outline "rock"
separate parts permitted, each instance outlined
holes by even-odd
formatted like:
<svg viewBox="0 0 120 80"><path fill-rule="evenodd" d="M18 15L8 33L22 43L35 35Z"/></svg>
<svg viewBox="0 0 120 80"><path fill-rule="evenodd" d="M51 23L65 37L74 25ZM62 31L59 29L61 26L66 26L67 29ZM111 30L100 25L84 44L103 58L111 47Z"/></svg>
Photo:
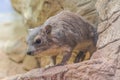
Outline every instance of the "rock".
<svg viewBox="0 0 120 80"><path fill-rule="evenodd" d="M99 14L101 20L105 20L110 18L112 15L120 10L120 6L119 5L120 1L118 0L111 1L107 0L98 0L96 4L96 7Z"/></svg>
<svg viewBox="0 0 120 80"><path fill-rule="evenodd" d="M120 31L116 31L119 30L120 29L119 24L120 19L116 19L118 20L114 22L108 23L110 25L105 27L107 27L107 29L103 29L105 30L99 35L99 39L97 45L98 48L102 48L103 47L109 43L111 43L119 39L120 37L119 33L120 35ZM104 26L104 22L103 25L101 22L101 26L98 26L98 28L102 26ZM112 33L112 35L110 34L108 33ZM116 18L118 18L117 16ZM114 29L113 27L114 25ZM120 15L120 12L119 13ZM119 16L119 15L118 14L118 16ZM118 30L116 30L116 29L117 29ZM106 35L105 36L105 34L106 34ZM114 36L113 37L113 35L114 35Z"/></svg>
<svg viewBox="0 0 120 80"><path fill-rule="evenodd" d="M72 1L66 0L38 0L34 1L30 0L11 0L12 2L12 4L15 10L19 12L24 18L24 19L29 27L35 27L40 25L44 23L45 21L45 20L61 11L62 10L69 10L73 12L78 13L78 14L83 16L90 21L90 22L95 24L96 25L98 24L99 20L95 7L95 4L97 0L70 0Z"/></svg>
<svg viewBox="0 0 120 80"><path fill-rule="evenodd" d="M61 10L61 6L60 6L58 1L56 0L35 0L37 1L29 0L24 1L26 0L16 0L18 1L14 0L11 0L14 8L20 13L21 13L24 18L27 22L27 23L29 26L30 27L35 27L40 25L49 17L56 14L57 11Z"/></svg>
<svg viewBox="0 0 120 80"><path fill-rule="evenodd" d="M120 12L119 13L120 8L119 10L120 5L119 7L120 1L118 0L110 1L106 0L102 1L103 0L98 0L96 4L97 11L99 12L100 16L101 19L104 20L104 21L99 24L98 29L99 34L100 32L99 39L97 45L98 48L102 48L103 47L109 43L111 43L115 41L120 38L120 34L119 36L120 33L119 28L120 30L119 24L120 18L119 20Z"/></svg>
<svg viewBox="0 0 120 80"><path fill-rule="evenodd" d="M4 52L8 54L8 57L12 60L16 62L18 62L18 63L23 61L26 54L26 46L24 42L23 43L21 39L21 41L19 40L16 41L16 40L12 42L10 41L6 42L5 49L5 51Z"/></svg>
<svg viewBox="0 0 120 80"><path fill-rule="evenodd" d="M4 13L4 9L3 11L0 11L1 12L0 15L0 27L1 25L0 30L0 49L4 50L4 53L6 53L10 55L13 55L9 57L16 62L20 62L22 61L26 50L26 46L24 45L27 44L23 41L25 41L25 38L27 34L27 26L26 26L23 18L20 14L15 11L14 10L11 5L9 0L4 1L6 2L2 2L5 4L2 6L6 8ZM15 53L16 58L13 58L13 56ZM9 4L7 7L6 4ZM17 59L18 58L20 59Z"/></svg>
<svg viewBox="0 0 120 80"><path fill-rule="evenodd" d="M21 53L22 54L14 53L12 55L11 53L8 57L12 60L18 63L22 62L24 60L25 54Z"/></svg>
<svg viewBox="0 0 120 80"><path fill-rule="evenodd" d="M30 70L36 68L40 67L39 66L39 65L35 57L34 56L30 56L26 55L24 60L23 63L23 68L26 70Z"/></svg>
<svg viewBox="0 0 120 80"><path fill-rule="evenodd" d="M1 3L0 4L3 7L0 7L0 78L2 78L8 76L22 73L26 72L23 68L22 64L20 63L15 63L17 62L21 62L24 56L24 55L26 48L24 40L27 34L27 27L24 26L26 26L23 18L20 14L15 11L14 10L11 5L10 2L10 0L6 0ZM11 59L15 60L14 61L10 60L8 55L12 55ZM13 57L13 56L15 53L15 57ZM19 54L16 55L16 53L17 53Z"/></svg>
<svg viewBox="0 0 120 80"><path fill-rule="evenodd" d="M25 73L26 72L23 68L22 64L20 62L19 64L14 62L10 60L6 54L2 51L0 51L0 79L11 75L11 76L16 74Z"/></svg>
<svg viewBox="0 0 120 80"><path fill-rule="evenodd" d="M64 66L58 66L46 69L35 69L28 72L24 74L18 75L8 78L2 79L3 80L11 80L9 79L14 80L12 79L19 80L48 80L46 79L55 80L71 80L69 79L76 80L113 80L113 76L115 72L114 73L115 67L115 65L113 65L113 61L109 61L108 63L105 59L100 60L102 59L95 59L91 61L88 61L76 64L72 64Z"/></svg>

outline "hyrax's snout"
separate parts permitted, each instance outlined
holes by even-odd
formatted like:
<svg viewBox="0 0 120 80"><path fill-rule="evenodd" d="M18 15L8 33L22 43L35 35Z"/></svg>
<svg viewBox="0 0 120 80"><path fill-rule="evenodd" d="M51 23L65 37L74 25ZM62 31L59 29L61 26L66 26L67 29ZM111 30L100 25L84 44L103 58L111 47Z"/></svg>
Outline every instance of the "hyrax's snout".
<svg viewBox="0 0 120 80"><path fill-rule="evenodd" d="M32 55L33 57L35 49L33 46L29 46L26 53L28 54L26 55Z"/></svg>

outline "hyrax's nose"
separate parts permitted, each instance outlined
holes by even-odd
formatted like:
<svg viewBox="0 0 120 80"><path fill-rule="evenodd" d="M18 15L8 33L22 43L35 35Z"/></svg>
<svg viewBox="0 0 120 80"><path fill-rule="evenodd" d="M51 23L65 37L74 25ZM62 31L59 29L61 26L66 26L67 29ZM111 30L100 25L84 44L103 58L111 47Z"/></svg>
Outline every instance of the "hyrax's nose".
<svg viewBox="0 0 120 80"><path fill-rule="evenodd" d="M32 55L32 53L33 52L29 51L28 50L27 55Z"/></svg>
<svg viewBox="0 0 120 80"><path fill-rule="evenodd" d="M29 46L26 53L28 54L26 55L32 55L33 57L35 49L33 46Z"/></svg>

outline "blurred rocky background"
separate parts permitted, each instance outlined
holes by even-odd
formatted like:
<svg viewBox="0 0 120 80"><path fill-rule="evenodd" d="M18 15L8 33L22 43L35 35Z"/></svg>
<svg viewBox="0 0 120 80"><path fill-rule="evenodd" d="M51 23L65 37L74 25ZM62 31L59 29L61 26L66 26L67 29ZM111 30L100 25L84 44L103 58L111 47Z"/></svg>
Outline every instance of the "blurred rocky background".
<svg viewBox="0 0 120 80"><path fill-rule="evenodd" d="M84 61L80 63L68 65L55 67L47 69L47 70L42 69L38 69L32 70L24 74L14 76L3 79L4 80L41 80L39 79L44 80L48 79L51 80L120 80L120 25L120 0L97 0L97 2L95 4L97 11L96 15L98 12L101 22L97 25L99 35L98 37L97 48L98 48L96 52L93 54L91 59L87 61ZM70 5L77 1L75 0L72 2L69 0L68 5L73 7L74 9L70 10L73 11L75 10L75 6L76 5L79 3L83 2L80 0L74 5ZM90 4L92 1L88 2L90 3L86 3L77 9L79 10L86 5ZM87 8L87 12L93 8L93 4L92 3L92 8L90 6ZM80 13L84 12L85 9L83 9ZM97 23L100 21L95 18ZM68 7L67 5L67 9L72 9ZM85 0L83 1L84 3L85 1ZM96 25L95 22L94 24ZM66 1L68 0L64 0ZM90 19L92 19L91 17Z"/></svg>
<svg viewBox="0 0 120 80"><path fill-rule="evenodd" d="M45 67L45 65L49 64L49 60L48 57L45 57L39 58L39 56L36 57L30 56L25 55L27 47L26 46L26 40L25 40L28 33L28 29L33 28L39 26L44 23L45 20L63 10L69 10L80 15L81 15L91 23L93 23L95 26L96 27L100 21L98 15L97 10L96 12L95 4L97 0L2 0L0 4L0 78L16 74L21 73L23 73L29 70L40 67L40 66ZM75 54L73 54L73 58L69 61L71 63L74 58ZM57 61L58 63L61 57L61 56L58 56L58 59ZM101 13L103 17L104 19L104 12L103 14ZM5 10L7 11L4 11Z"/></svg>
<svg viewBox="0 0 120 80"><path fill-rule="evenodd" d="M90 21L90 22L95 24L96 26L98 23L98 19L95 7L95 4L97 0L34 0L36 1L30 0L11 0L13 6L15 10L23 16L26 21L27 25L29 25L29 27L35 27L41 25L43 23L44 23L45 20L51 16L55 15L56 14L62 10L69 10L73 12L78 13L78 14L83 16Z"/></svg>

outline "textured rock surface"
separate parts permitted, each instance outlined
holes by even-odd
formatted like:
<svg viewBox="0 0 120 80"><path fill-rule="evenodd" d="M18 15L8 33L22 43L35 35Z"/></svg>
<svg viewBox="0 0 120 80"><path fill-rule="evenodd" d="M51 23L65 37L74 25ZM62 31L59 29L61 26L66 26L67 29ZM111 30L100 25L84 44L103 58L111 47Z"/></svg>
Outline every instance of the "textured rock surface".
<svg viewBox="0 0 120 80"><path fill-rule="evenodd" d="M98 0L98 2L96 4L97 9L99 12L100 13L100 17L102 19L102 17L104 17L103 19L104 21L102 23L100 23L100 25L98 26L98 33L101 33L99 35L98 45L97 45L98 48L100 48L108 44L108 43L114 42L116 40L120 38L120 35L119 35L120 34L120 30L119 29L120 29L120 27L119 27L120 24L119 23L119 21L120 21L119 16L120 16L120 8L119 9L120 5L119 4L120 4L120 1L119 0L109 1L109 0L105 0L104 2L102 0ZM107 10L105 11L106 13L104 13L104 10ZM106 6L103 8L103 6ZM105 17L103 15L105 15ZM104 18L107 17L107 18ZM106 3L106 2L108 2ZM101 7L100 7L101 6Z"/></svg>
<svg viewBox="0 0 120 80"><path fill-rule="evenodd" d="M120 2L119 0L98 0L96 4L97 9L98 13L99 11L100 17L103 21L100 23L98 27L99 37L97 45L98 49L93 55L91 59L87 61L82 62L77 64L66 65L64 66L54 67L47 69L41 69L31 70L30 72L12 77L10 78L2 79L4 80L8 80L12 79L19 80L30 80L28 79L35 80L71 80L69 79L76 80L120 80L120 43L120 26L119 28L120 22L120 9L119 11L120 4L119 6Z"/></svg>
<svg viewBox="0 0 120 80"><path fill-rule="evenodd" d="M115 62L110 60L108 62L106 59L102 58L103 59L95 59L90 61L86 61L81 63L69 65L64 66L60 66L47 69L48 70L40 69L36 69L29 72L25 74L22 74L15 76L3 79L4 80L71 80L69 79L76 80L113 80L116 69L116 62L115 64L116 60Z"/></svg>
<svg viewBox="0 0 120 80"><path fill-rule="evenodd" d="M36 68L37 68L39 67L39 63L38 65L37 61L35 57L26 55L26 56L23 62L23 68L26 70L30 70Z"/></svg>
<svg viewBox="0 0 120 80"><path fill-rule="evenodd" d="M26 23L27 23L29 27L35 27L41 25L43 23L44 23L45 20L51 16L56 14L58 12L62 10L69 10L73 12L77 13L83 16L91 22L97 25L98 23L98 16L96 12L95 6L96 0L70 0L72 1L66 0L35 0L37 1L29 0L11 0L14 8L21 14L22 14L22 15L26 21Z"/></svg>
<svg viewBox="0 0 120 80"><path fill-rule="evenodd" d="M18 64L10 60L9 59L7 55L2 51L0 51L0 79L7 76L14 75L17 73L19 74L20 73L24 73L27 71L23 70L22 64L20 63Z"/></svg>
<svg viewBox="0 0 120 80"><path fill-rule="evenodd" d="M5 0L1 2L0 7L0 52L1 50L0 55L0 78L1 78L11 75L15 75L17 73L22 73L26 72L22 67L21 61L22 62L25 56L26 46L25 41L24 43L25 39L25 38L27 34L27 27L24 26L26 26L23 18L19 13L15 12L10 3L10 0ZM19 63L16 63L17 62Z"/></svg>

